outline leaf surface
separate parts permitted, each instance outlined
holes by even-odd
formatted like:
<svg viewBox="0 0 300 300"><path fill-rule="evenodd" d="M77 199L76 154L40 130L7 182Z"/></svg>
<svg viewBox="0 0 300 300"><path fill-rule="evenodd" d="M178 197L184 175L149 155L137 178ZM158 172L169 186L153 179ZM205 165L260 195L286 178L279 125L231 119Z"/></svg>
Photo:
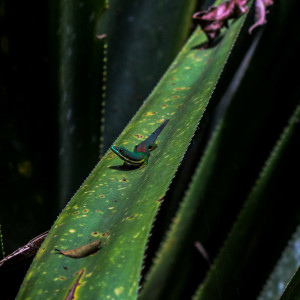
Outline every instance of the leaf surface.
<svg viewBox="0 0 300 300"><path fill-rule="evenodd" d="M55 222L33 263L22 285L18 298L35 299L54 299L66 297L80 272L84 272L80 279L81 285L75 292L82 299L97 299L121 297L123 299L136 299L138 290L139 279L145 248L152 224L161 202L189 144L221 73L244 19L244 15L235 22L214 47L204 50L200 47L207 39L198 28L194 33L160 82L114 144L123 145L132 150L134 146L146 138L166 119L171 119L158 138L158 148L152 152L147 166L142 169L129 170L121 167L122 162L110 150L102 159L71 200ZM102 239L101 248L94 254L78 259L55 254L55 248L61 251L77 248L98 239Z"/></svg>
<svg viewBox="0 0 300 300"><path fill-rule="evenodd" d="M209 254L211 261L215 257L236 217L265 160L281 132L292 112L297 101L294 97L294 90L292 86L297 84L297 80L285 63L280 63L274 67L274 61L278 61L278 53L282 54L284 60L288 58L295 65L299 65L298 60L297 48L293 47L295 38L282 45L280 41L292 29L283 21L289 19L292 11L297 11L293 2L280 6L272 15L258 44L259 35L255 37L251 46L241 66L246 65L246 74L241 75L241 70L237 72L223 97L218 90L213 97L218 93L224 98L220 106L220 111L227 109L203 156L187 192L165 241L162 245L146 278L141 294L141 299L164 299L168 297L176 299L188 297L180 293L192 293L207 271L209 265L196 250L194 243L199 241ZM249 288L252 293L257 293L266 274L261 272L245 284L243 292L249 294ZM275 256L269 256L267 261L276 260ZM249 66L249 59L254 52L254 56ZM237 82L242 80L241 84L237 88ZM278 241L275 247L281 249ZM232 98L228 105L227 97ZM282 105L284 98L289 100ZM273 35L274 30L281 33ZM236 266L241 265L237 259ZM284 80L281 74L286 74ZM292 87L287 91L286 86ZM254 260L253 265L258 263ZM273 70L271 75L269 69ZM245 33L249 40L249 35ZM173 288L169 289L172 284Z"/></svg>

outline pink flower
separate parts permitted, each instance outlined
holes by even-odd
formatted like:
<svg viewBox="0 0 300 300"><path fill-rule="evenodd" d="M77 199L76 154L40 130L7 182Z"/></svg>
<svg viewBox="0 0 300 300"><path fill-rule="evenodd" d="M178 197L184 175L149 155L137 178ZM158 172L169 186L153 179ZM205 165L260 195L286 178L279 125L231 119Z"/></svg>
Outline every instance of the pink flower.
<svg viewBox="0 0 300 300"><path fill-rule="evenodd" d="M256 0L255 5L255 22L249 29L249 34L251 34L254 28L255 28L266 23L266 13L267 13L266 9L268 6L273 4L273 1L271 0Z"/></svg>

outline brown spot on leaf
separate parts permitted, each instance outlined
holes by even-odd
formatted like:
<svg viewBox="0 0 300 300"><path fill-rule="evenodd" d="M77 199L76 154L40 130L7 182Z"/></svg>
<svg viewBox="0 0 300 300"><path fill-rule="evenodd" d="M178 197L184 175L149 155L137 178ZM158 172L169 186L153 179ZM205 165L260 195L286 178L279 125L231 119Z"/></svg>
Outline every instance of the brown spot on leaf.
<svg viewBox="0 0 300 300"><path fill-rule="evenodd" d="M158 198L157 202L162 203L164 199L164 197L163 197L159 199Z"/></svg>
<svg viewBox="0 0 300 300"><path fill-rule="evenodd" d="M130 215L129 219L132 219L138 215L136 214L135 214L131 216Z"/></svg>
<svg viewBox="0 0 300 300"><path fill-rule="evenodd" d="M66 296L65 300L70 300L74 299L74 296L76 289L80 284L80 280L84 272L84 269L82 269L79 273L79 274L76 280L68 292L67 296Z"/></svg>

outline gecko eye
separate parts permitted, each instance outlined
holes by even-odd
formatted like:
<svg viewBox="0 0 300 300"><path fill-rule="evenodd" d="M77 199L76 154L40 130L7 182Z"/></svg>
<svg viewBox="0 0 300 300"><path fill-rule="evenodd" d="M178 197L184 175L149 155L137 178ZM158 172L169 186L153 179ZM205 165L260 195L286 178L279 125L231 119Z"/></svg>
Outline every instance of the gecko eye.
<svg viewBox="0 0 300 300"><path fill-rule="evenodd" d="M123 153L124 151L123 147L122 149L121 147L119 150L120 153Z"/></svg>

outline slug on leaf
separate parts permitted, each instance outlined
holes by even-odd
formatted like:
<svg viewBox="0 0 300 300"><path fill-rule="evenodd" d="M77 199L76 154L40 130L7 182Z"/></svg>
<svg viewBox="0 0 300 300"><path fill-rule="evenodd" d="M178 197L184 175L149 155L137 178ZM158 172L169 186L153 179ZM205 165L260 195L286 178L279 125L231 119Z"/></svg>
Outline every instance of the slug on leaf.
<svg viewBox="0 0 300 300"><path fill-rule="evenodd" d="M103 240L99 239L97 240L73 249L62 251L64 250L55 249L58 253L75 259L85 257L91 254L93 254L97 252L100 248L100 246L102 241Z"/></svg>

